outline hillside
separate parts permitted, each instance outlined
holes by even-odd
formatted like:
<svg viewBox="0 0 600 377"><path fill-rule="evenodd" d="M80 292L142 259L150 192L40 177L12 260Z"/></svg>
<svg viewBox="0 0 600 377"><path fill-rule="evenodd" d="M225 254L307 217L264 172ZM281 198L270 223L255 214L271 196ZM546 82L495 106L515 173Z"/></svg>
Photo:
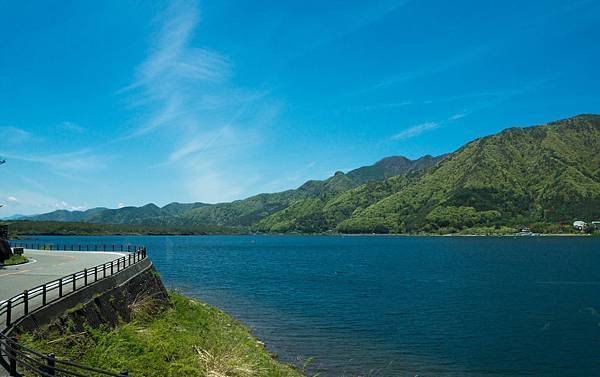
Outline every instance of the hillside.
<svg viewBox="0 0 600 377"><path fill-rule="evenodd" d="M151 203L141 207L125 207L117 209L95 208L84 211L75 211L59 210L44 214L23 218L23 220L81 222L104 224L115 224L157 226L249 226L287 207L293 202L304 199L338 194L368 182L381 180L401 174L430 167L446 156L433 157L428 155L415 160L399 156L388 157L372 165L359 168L346 173L338 172L326 180L312 180L305 183L297 189L274 193L256 195L249 198L232 202L212 205L204 203L171 203L161 208Z"/></svg>
<svg viewBox="0 0 600 377"><path fill-rule="evenodd" d="M471 227L571 222L575 219L593 220L600 215L600 115L582 115L541 126L526 128L511 128L494 135L474 140L452 154L434 168L390 195L364 208L357 207L349 218L337 224L336 228L342 232L362 233L380 232L384 233L437 232L445 233ZM334 208L341 208L349 202L340 198ZM378 192L377 188L361 188L370 192Z"/></svg>
<svg viewBox="0 0 600 377"><path fill-rule="evenodd" d="M186 215L190 222L197 224L228 226L251 226L273 214L286 208L296 202L306 200L305 205L312 203L319 203L322 197L327 197L336 195L366 183L381 180L401 174L428 168L432 166L445 157L445 155L434 157L428 155L415 160L411 160L404 157L388 157L370 166L358 168L347 173L337 172L331 177L325 180L311 180L302 185L298 189L269 194L260 194L249 198L228 203L223 203L196 209Z"/></svg>
<svg viewBox="0 0 600 377"><path fill-rule="evenodd" d="M176 225L174 226L185 225L184 221L180 219L181 215L194 209L209 205L204 203L179 203L173 202L161 208L152 203L141 207L136 207L130 206L117 209L111 209L100 207L91 209L84 211L75 211L59 210L44 214L24 218L22 220L47 221L84 222L88 223L107 224L148 225L156 226L163 225Z"/></svg>

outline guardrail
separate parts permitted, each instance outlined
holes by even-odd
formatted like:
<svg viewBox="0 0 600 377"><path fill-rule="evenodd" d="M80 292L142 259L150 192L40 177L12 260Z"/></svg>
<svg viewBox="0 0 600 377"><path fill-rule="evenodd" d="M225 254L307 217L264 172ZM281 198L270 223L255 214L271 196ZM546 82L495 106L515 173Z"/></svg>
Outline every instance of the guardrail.
<svg viewBox="0 0 600 377"><path fill-rule="evenodd" d="M78 244L56 244L48 243L50 244L43 243L11 242L11 247L22 247L26 249L46 250L55 251L101 251L108 252L106 251L119 252L132 252L144 248L136 245L94 244L92 245L88 244L84 245Z"/></svg>
<svg viewBox="0 0 600 377"><path fill-rule="evenodd" d="M128 376L127 370L115 373L74 363L56 358L53 354L43 354L19 344L16 338L7 336L11 331L14 324L34 310L41 308L69 294L84 288L91 284L111 276L147 258L146 248L137 246L117 247L111 245L114 251L129 250L127 255L105 263L60 278L27 290L0 303L0 323L4 322L6 326L0 333L0 364L8 371L10 376L22 376L17 369L26 370L42 377L63 376L112 376L119 377ZM12 247L22 247L31 249L45 245L41 244L13 243ZM88 245L84 248L80 245L64 245L64 250L71 246L71 250L90 250Z"/></svg>

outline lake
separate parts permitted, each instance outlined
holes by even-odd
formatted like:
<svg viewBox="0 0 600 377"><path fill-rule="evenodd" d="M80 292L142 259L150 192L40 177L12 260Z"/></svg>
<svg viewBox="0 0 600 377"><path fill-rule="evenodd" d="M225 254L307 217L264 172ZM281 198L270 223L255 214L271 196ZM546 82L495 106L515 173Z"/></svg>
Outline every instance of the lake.
<svg viewBox="0 0 600 377"><path fill-rule="evenodd" d="M383 237L269 236L162 236L141 237L123 236L119 237L35 237L46 242L108 244L128 243L145 245L167 288L177 288L187 295L201 299L224 310L249 326L281 360L298 364L313 356L310 371L324 375L423 376L600 376L600 238L584 237Z"/></svg>

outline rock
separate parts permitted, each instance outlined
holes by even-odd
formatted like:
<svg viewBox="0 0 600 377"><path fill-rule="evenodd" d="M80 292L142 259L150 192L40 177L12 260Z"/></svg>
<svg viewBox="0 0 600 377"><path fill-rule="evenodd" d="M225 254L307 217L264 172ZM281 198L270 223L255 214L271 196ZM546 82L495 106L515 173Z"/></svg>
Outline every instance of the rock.
<svg viewBox="0 0 600 377"><path fill-rule="evenodd" d="M13 255L10 245L8 241L3 239L0 239L0 262L2 262L9 258Z"/></svg>

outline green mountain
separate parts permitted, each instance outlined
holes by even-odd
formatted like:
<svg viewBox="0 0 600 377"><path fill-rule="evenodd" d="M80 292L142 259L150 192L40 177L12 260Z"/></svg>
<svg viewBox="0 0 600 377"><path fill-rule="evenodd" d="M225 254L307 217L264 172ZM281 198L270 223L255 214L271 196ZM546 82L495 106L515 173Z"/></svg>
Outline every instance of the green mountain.
<svg viewBox="0 0 600 377"><path fill-rule="evenodd" d="M83 211L78 211L58 210L51 212L43 214L31 216L26 216L22 219L28 219L39 221L52 221L75 222L87 222L97 214L107 209L108 208L98 207Z"/></svg>
<svg viewBox="0 0 600 377"><path fill-rule="evenodd" d="M157 226L178 225L186 225L184 220L181 219L182 214L186 213L194 209L209 205L204 203L179 203L173 202L161 208L152 203L141 207L136 207L130 206L117 209L111 209L99 207L83 211L71 211L61 210L55 211L45 214L27 217L25 220L46 221L84 222L89 223L108 224L147 225Z"/></svg>
<svg viewBox="0 0 600 377"><path fill-rule="evenodd" d="M151 203L141 207L125 207L117 209L95 208L84 211L73 211L59 210L45 214L27 217L26 220L43 221L57 221L80 222L103 224L114 224L162 226L250 226L301 199L337 194L371 181L382 180L395 175L432 166L444 156L435 157L425 156L416 160L411 160L404 157L394 156L384 159L370 166L358 168L347 173L337 172L331 177L325 180L313 180L307 182L297 189L277 193L261 194L243 200L212 205L204 203L171 203L161 208Z"/></svg>
<svg viewBox="0 0 600 377"><path fill-rule="evenodd" d="M511 128L494 135L474 140L449 156L431 170L403 185L390 194L367 206L356 206L350 217L336 224L336 229L342 232L354 232L363 233L450 232L473 227L529 224L534 223L569 223L576 219L594 219L600 215L600 115L582 115L568 119L530 128ZM361 187L339 197L335 208L353 207L350 199L362 190L371 195L382 192L378 188Z"/></svg>
<svg viewBox="0 0 600 377"><path fill-rule="evenodd" d="M534 127L507 129L497 134L474 140L451 154L436 157L426 156L414 161L403 157L388 157L373 165L356 169L347 173L337 172L329 179L308 181L297 189L276 193L261 194L242 200L211 205L200 203L172 203L161 208L153 204L115 209L97 208L81 212L58 211L29 218L35 220L78 221L92 223L167 226L244 226L257 231L306 233L334 231L345 233L448 233L477 229L505 229L509 227L571 223L574 219L597 220L600 215L600 115L581 115L575 117Z"/></svg>
<svg viewBox="0 0 600 377"><path fill-rule="evenodd" d="M416 160L411 160L404 157L388 157L370 166L362 167L346 173L338 171L331 177L325 180L310 180L297 189L277 193L265 194L260 194L249 198L228 203L223 203L195 209L186 215L190 223L208 225L240 226L251 226L264 219L299 202L308 205L325 196L333 196L372 181L382 180L396 175L427 168L433 166L446 155L435 157L427 155Z"/></svg>

